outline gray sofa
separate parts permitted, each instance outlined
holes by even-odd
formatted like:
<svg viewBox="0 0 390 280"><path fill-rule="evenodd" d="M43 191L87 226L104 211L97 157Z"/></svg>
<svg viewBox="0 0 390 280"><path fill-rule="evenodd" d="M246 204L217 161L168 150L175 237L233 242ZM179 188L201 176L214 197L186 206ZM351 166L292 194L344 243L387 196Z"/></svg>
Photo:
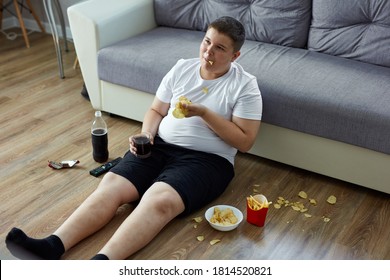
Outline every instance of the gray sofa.
<svg viewBox="0 0 390 280"><path fill-rule="evenodd" d="M198 56L199 45L209 22L218 17L225 15L233 16L243 23L247 32L247 38L238 61L246 70L257 77L264 104L262 125L256 142L250 153L384 192L390 192L390 1L386 0L217 0L120 0L114 1L92 0L71 7L68 11L70 25L83 76L94 108L140 121L153 98L160 81L178 59Z"/></svg>

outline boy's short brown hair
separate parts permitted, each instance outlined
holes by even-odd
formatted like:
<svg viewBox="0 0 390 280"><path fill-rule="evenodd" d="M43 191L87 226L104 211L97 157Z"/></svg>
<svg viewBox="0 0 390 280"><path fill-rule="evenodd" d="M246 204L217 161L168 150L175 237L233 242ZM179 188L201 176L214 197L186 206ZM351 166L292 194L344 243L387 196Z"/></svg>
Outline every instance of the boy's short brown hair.
<svg viewBox="0 0 390 280"><path fill-rule="evenodd" d="M231 38L233 41L234 52L239 51L244 43L245 41L245 29L243 25L239 21L234 18L228 16L224 16L217 19L209 24L208 29L213 28L217 30L219 32Z"/></svg>

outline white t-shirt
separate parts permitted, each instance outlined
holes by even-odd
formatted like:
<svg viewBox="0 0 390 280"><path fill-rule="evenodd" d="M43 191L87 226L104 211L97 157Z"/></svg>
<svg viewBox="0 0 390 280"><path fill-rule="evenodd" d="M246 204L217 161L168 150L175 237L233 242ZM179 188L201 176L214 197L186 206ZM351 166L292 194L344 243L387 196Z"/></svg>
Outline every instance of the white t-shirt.
<svg viewBox="0 0 390 280"><path fill-rule="evenodd" d="M200 77L200 58L195 58L186 60L182 59L169 71L162 81L156 93L157 98L163 102L170 103L168 115L164 117L159 127L158 134L165 142L185 147L190 149L212 153L222 156L234 164L234 160L237 150L226 143L206 125L202 118L196 116L180 119L175 118L172 113L180 96L185 96L193 103L201 104L222 116L227 120L231 120L233 115L240 118L256 120L261 120L262 112L262 101L256 78L252 75L244 71L242 67L237 63L233 62L229 71L224 75L214 80L205 80Z"/></svg>

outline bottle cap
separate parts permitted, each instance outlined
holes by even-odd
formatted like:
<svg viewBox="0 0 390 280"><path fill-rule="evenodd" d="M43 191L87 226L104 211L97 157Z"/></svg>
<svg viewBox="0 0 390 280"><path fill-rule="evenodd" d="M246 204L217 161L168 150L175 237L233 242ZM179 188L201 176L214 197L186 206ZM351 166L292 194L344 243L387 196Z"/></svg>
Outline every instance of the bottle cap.
<svg viewBox="0 0 390 280"><path fill-rule="evenodd" d="M101 111L95 111L95 117L101 117L102 116Z"/></svg>

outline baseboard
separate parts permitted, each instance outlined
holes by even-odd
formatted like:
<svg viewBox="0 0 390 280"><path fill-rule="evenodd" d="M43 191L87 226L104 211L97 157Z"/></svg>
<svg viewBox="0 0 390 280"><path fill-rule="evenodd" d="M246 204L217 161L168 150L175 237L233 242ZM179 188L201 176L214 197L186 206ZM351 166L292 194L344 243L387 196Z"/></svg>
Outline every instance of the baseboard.
<svg viewBox="0 0 390 280"><path fill-rule="evenodd" d="M7 29L14 28L20 28L19 20L15 17L8 17L4 19L3 20L2 25L2 29L5 33ZM27 30L40 32L41 31L38 25L34 19L24 19L24 23ZM68 40L72 41L73 39L72 34L70 29L67 25L66 28L66 34L67 40ZM43 25L47 34L52 34L50 26L50 24L46 22L42 22ZM62 34L61 27L60 25L56 25L56 28L58 33L61 38L63 38Z"/></svg>

